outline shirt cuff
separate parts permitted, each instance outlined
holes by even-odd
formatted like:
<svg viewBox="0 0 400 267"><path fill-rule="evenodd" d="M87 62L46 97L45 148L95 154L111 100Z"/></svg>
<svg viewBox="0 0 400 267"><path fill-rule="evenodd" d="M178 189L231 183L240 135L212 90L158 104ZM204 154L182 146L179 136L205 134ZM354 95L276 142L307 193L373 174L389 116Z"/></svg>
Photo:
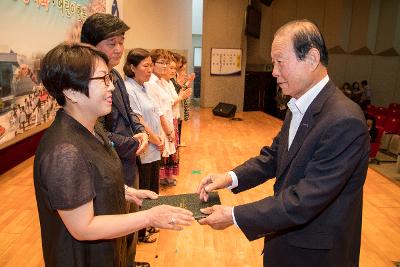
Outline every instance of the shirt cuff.
<svg viewBox="0 0 400 267"><path fill-rule="evenodd" d="M236 227L239 227L236 221L234 214L234 207L232 207L232 216L233 222Z"/></svg>
<svg viewBox="0 0 400 267"><path fill-rule="evenodd" d="M231 185L227 187L230 191L231 190L237 187L238 185L238 179L236 175L233 171L229 171L226 173L230 175L232 179L232 183Z"/></svg>

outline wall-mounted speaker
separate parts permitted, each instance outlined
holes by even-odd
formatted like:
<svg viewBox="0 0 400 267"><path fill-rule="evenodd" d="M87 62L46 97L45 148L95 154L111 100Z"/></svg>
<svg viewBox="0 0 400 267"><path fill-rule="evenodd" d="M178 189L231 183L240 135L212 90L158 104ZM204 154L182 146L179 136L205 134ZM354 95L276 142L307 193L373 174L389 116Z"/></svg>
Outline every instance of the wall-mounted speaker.
<svg viewBox="0 0 400 267"><path fill-rule="evenodd" d="M270 6L273 0L260 0L261 3L266 5L269 6Z"/></svg>

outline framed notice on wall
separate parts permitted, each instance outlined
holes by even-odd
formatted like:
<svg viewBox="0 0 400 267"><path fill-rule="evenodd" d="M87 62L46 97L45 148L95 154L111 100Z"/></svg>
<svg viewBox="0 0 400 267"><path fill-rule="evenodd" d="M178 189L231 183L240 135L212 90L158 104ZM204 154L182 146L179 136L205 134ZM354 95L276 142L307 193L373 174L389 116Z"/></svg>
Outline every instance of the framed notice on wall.
<svg viewBox="0 0 400 267"><path fill-rule="evenodd" d="M241 71L242 49L223 49L211 48L211 75L241 75Z"/></svg>

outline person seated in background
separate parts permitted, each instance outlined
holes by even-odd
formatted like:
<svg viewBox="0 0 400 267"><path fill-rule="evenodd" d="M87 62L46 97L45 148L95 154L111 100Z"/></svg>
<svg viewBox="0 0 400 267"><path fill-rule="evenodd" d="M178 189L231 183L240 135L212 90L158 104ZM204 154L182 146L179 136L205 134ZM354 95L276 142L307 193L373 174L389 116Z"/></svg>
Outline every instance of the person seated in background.
<svg viewBox="0 0 400 267"><path fill-rule="evenodd" d="M342 87L341 89L344 94L348 97L351 98L352 92L351 87L350 89L350 84L347 82L345 82Z"/></svg>
<svg viewBox="0 0 400 267"><path fill-rule="evenodd" d="M361 87L362 95L360 101L360 103L362 110L366 110L369 104L370 106L371 102L371 91L368 85L368 84L367 80L363 80L362 82L361 80Z"/></svg>
<svg viewBox="0 0 400 267"><path fill-rule="evenodd" d="M41 63L41 80L49 93L61 107L57 112L55 119L42 138L35 155L34 168L34 186L40 222L44 262L46 266L117 266L126 266L126 235L149 226L181 231L183 225L189 225L193 221L192 212L180 208L164 205L135 213L126 213L128 201L140 205L144 198L158 198L157 194L147 190L138 190L124 185L124 176L121 162L102 125L97 122L99 118L111 112L113 84L111 75L108 68L108 56L91 46L82 44L63 44L57 46L46 54Z"/></svg>
<svg viewBox="0 0 400 267"><path fill-rule="evenodd" d="M353 82L351 90L351 99L355 102L359 104L360 102L361 97L363 93L361 88L360 87L359 83L356 81L354 82Z"/></svg>
<svg viewBox="0 0 400 267"><path fill-rule="evenodd" d="M376 139L378 134L378 130L376 126L376 120L374 116L370 115L367 113L365 113L366 119L367 124L369 133L370 135L370 141L371 143L375 143L377 141Z"/></svg>

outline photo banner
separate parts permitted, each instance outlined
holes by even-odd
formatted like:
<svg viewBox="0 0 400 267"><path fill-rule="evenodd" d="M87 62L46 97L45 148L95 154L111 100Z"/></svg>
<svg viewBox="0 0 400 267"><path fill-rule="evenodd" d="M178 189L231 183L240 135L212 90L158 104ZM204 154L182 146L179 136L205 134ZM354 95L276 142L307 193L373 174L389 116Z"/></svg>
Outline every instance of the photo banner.
<svg viewBox="0 0 400 267"><path fill-rule="evenodd" d="M58 44L64 41L79 41L81 27L86 18L92 14L98 12L102 13L106 12L106 0L0 0L0 22L1 28L0 51L0 149L16 140L20 140L33 134L39 127L49 123L54 117L58 107L55 101L49 96L39 80L40 62L45 53Z"/></svg>

